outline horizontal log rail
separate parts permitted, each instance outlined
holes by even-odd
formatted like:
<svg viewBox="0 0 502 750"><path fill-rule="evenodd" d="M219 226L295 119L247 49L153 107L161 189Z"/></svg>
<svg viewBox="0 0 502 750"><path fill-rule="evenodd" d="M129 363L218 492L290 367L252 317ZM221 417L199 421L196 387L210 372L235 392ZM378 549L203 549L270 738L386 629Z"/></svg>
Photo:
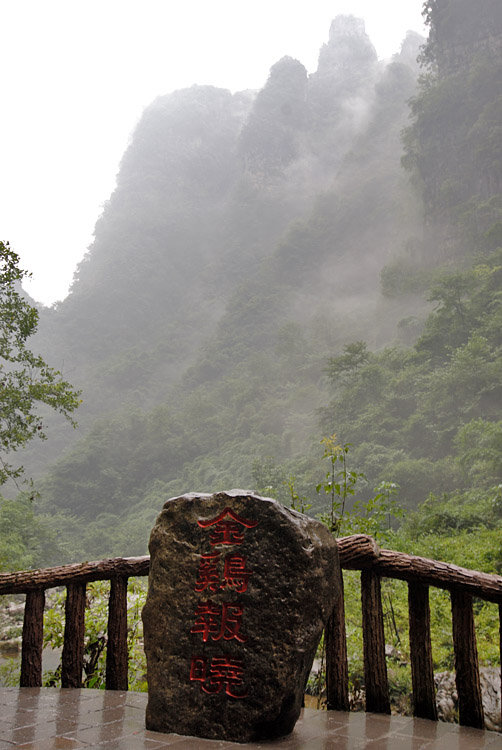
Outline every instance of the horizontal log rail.
<svg viewBox="0 0 502 750"><path fill-rule="evenodd" d="M337 539L341 567L348 570L362 570L370 567L382 577L389 577L450 590L456 588L488 601L502 604L502 576L475 571L458 566L396 551L379 548L375 541L369 536L359 534ZM126 558L114 558L90 562L78 563L43 569L29 570L0 574L0 595L20 593L57 587L75 582L90 582L98 580L110 580L118 576L131 577L148 575L150 560L149 556Z"/></svg>
<svg viewBox="0 0 502 750"><path fill-rule="evenodd" d="M370 567L382 577L394 578L410 582L414 582L449 590L458 589L482 599L502 605L502 576L475 571L455 565L396 551L378 548L373 539L364 535L355 535L337 539L341 564L344 569L362 570Z"/></svg>
<svg viewBox="0 0 502 750"><path fill-rule="evenodd" d="M361 571L361 589L363 620L363 655L366 690L366 710L383 713L390 713L380 581L385 577L408 582L410 649L414 716L437 720L430 631L429 586L449 590L452 604L453 640L460 724L482 728L484 724L472 603L472 596L499 604L502 649L502 576L488 574L397 551L381 549L370 536L359 534L337 539L342 569ZM62 687L81 687L82 681L84 639L83 634L86 583L99 580L111 580L109 603L106 684L107 689L128 690L127 641L127 582L129 577L149 575L150 557L144 556L102 560L42 569L0 574L0 595L26 593L26 599L22 641L21 686L37 687L42 685L42 651L45 590L63 585L67 587L65 634L62 658ZM343 598L340 599L325 631L327 703L329 709L347 710L349 705L347 653Z"/></svg>
<svg viewBox="0 0 502 750"><path fill-rule="evenodd" d="M148 575L150 560L149 556L122 558L115 558L98 561L70 564L62 566L43 569L29 570L0 574L0 595L20 593L57 587L71 583L82 582L90 582L100 580L110 580L118 576L131 577Z"/></svg>

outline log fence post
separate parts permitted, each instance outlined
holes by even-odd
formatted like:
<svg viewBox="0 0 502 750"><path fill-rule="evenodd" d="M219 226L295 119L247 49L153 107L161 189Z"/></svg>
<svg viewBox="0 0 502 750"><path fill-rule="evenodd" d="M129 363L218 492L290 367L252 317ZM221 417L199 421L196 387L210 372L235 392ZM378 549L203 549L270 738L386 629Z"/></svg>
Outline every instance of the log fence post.
<svg viewBox="0 0 502 750"><path fill-rule="evenodd" d="M82 688L82 677L84 646L85 624L86 582L77 582L67 584L67 594L65 606L65 619L64 640L62 656L62 668L61 679L63 688Z"/></svg>
<svg viewBox="0 0 502 750"><path fill-rule="evenodd" d="M380 578L373 570L362 570L361 577L362 621L363 625L363 645L364 667L366 698L366 712L390 714L390 703L385 652L385 640Z"/></svg>
<svg viewBox="0 0 502 750"><path fill-rule="evenodd" d="M484 729L484 717L481 692L472 601L471 595L462 591L451 590L453 640L455 657L456 683L458 697L459 721L461 725Z"/></svg>
<svg viewBox="0 0 502 750"><path fill-rule="evenodd" d="M430 621L429 588L419 583L409 582L408 587L409 635L413 698L413 716L437 721L438 717L436 704L431 642Z"/></svg>
<svg viewBox="0 0 502 750"><path fill-rule="evenodd" d="M127 631L127 595L128 577L121 576L111 579L108 614L106 666L106 689L128 691L128 654Z"/></svg>
<svg viewBox="0 0 502 750"><path fill-rule="evenodd" d="M343 575L340 570L341 585L340 590L340 595L336 597L332 613L325 628L326 668L326 688L327 710L334 710L349 711L348 668L345 619L344 600Z"/></svg>
<svg viewBox="0 0 502 750"><path fill-rule="evenodd" d="M25 605L22 636L22 647L21 666L20 687L42 687L42 660L43 638L43 617L45 602L45 593L42 589L27 592Z"/></svg>

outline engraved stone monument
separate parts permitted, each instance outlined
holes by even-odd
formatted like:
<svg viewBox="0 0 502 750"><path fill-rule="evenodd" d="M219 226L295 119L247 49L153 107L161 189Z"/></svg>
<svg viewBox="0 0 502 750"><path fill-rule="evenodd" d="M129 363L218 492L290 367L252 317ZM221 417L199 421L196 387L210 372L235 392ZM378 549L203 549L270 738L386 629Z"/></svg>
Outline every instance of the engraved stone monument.
<svg viewBox="0 0 502 750"><path fill-rule="evenodd" d="M148 686L147 729L242 742L278 738L291 732L299 715L305 686L321 634L335 600L335 587L340 586L340 572L336 542L322 523L284 507L274 500L240 490L210 494L189 494L167 500L151 533L149 590L143 614Z"/></svg>

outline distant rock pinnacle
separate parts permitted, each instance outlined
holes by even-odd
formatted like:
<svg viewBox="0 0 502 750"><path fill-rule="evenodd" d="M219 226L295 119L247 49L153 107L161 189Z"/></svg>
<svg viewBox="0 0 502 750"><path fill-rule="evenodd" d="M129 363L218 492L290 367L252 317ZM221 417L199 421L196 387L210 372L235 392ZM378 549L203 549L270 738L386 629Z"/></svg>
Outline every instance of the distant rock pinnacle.
<svg viewBox="0 0 502 750"><path fill-rule="evenodd" d="M318 65L317 76L330 76L354 67L358 68L362 65L366 66L377 62L377 53L366 32L364 20L351 16L342 15L335 18L331 24L328 43L323 45L320 51Z"/></svg>

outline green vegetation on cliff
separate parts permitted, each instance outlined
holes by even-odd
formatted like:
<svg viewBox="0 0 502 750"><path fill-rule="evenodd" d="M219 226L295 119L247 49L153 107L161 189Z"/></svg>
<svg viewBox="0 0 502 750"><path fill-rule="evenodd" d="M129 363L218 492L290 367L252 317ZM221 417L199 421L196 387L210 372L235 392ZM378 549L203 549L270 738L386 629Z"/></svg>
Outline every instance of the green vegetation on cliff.
<svg viewBox="0 0 502 750"><path fill-rule="evenodd" d="M489 570L500 569L500 500L502 432L501 291L502 270L501 51L500 11L490 0L479 14L470 4L438 0L425 5L431 36L421 56L424 66L417 85L419 40L411 34L390 64L380 63L360 21L349 16L335 19L315 73L309 76L300 62L287 57L274 64L262 91L234 93L200 85L156 99L146 110L123 158L116 188L96 225L95 240L77 273L69 297L55 308L41 311L36 346L52 361L65 362L65 372L84 394L77 433L51 423L52 440L41 450L26 450L22 457L39 490L32 526L36 539L24 537L22 518L11 512L14 496L1 507L11 514L10 566L144 553L152 521L167 497L185 491L248 487L325 514L328 499L314 490L325 475L321 438L335 433L349 448L349 470L364 475L347 501L347 514L371 500L377 487L396 485L396 501L406 510L397 544L461 563L463 534L485 550L476 558Z"/></svg>

